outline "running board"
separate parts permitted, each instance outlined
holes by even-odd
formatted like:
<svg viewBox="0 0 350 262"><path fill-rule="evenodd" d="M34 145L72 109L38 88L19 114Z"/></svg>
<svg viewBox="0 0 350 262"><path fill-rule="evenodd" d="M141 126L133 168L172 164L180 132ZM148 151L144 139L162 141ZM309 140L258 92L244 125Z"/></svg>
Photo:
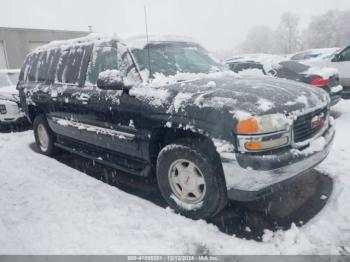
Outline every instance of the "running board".
<svg viewBox="0 0 350 262"><path fill-rule="evenodd" d="M54 143L55 146L64 150L96 162L97 163L113 168L129 174L141 176L148 176L150 172L151 168L149 165L138 165L139 169L134 169L123 166L113 163L114 162L104 160L99 154L92 151L86 153L76 149L56 142L57 143Z"/></svg>

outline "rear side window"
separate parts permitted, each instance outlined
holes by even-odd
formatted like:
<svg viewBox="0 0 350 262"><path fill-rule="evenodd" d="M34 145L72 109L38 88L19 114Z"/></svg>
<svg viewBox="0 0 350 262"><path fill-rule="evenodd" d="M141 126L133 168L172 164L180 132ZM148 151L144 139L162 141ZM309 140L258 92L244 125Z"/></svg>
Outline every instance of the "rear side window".
<svg viewBox="0 0 350 262"><path fill-rule="evenodd" d="M57 67L56 76L55 82L63 83L78 84L81 80L82 73L86 70L85 65L87 62L90 55L91 46L83 45L81 46L74 46L69 49L61 50L61 52Z"/></svg>
<svg viewBox="0 0 350 262"><path fill-rule="evenodd" d="M38 59L39 53L35 53L31 55L28 60L28 66L26 72L26 80L29 81L36 81L37 77Z"/></svg>
<svg viewBox="0 0 350 262"><path fill-rule="evenodd" d="M20 77L21 81L28 81L52 83L64 83L77 84L80 82L82 73L86 69L88 60L91 52L91 46L84 45L86 46L75 46L68 49L63 49L59 48L46 50L39 52L30 54L26 59L21 71Z"/></svg>

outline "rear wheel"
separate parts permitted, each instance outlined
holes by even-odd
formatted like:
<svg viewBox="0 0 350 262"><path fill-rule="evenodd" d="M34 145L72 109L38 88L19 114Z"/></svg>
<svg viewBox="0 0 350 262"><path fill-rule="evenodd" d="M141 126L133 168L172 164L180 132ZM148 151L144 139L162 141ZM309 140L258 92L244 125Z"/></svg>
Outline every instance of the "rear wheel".
<svg viewBox="0 0 350 262"><path fill-rule="evenodd" d="M50 156L54 154L55 152L54 141L55 143L55 136L51 129L50 128L46 119L45 115L41 114L41 115L36 116L34 120L33 125L34 134L37 146L40 152L45 155Z"/></svg>
<svg viewBox="0 0 350 262"><path fill-rule="evenodd" d="M180 213L188 217L195 219L208 218L213 216L223 209L227 201L227 196L226 185L221 165L218 157L215 152L209 151L209 147L203 146L203 142L187 139L177 141L163 148L159 154L157 164L157 175L158 185L162 195L171 208Z"/></svg>

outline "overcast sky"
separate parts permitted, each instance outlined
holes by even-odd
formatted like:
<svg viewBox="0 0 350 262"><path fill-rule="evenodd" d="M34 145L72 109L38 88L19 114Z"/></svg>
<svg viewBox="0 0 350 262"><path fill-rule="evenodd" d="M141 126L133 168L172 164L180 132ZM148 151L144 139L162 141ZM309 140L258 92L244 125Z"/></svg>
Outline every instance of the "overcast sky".
<svg viewBox="0 0 350 262"><path fill-rule="evenodd" d="M191 36L213 51L234 49L245 37L247 31L252 27L258 25L265 25L276 27L282 13L288 11L300 14L302 26L306 26L311 16L322 14L330 9L337 9L341 10L350 9L350 0L69 0L0 0L0 27L15 27L61 29L66 30L87 30L89 25L93 26L93 31L97 32L136 33L144 33L145 29L143 7L147 6L149 30L150 34L171 34Z"/></svg>

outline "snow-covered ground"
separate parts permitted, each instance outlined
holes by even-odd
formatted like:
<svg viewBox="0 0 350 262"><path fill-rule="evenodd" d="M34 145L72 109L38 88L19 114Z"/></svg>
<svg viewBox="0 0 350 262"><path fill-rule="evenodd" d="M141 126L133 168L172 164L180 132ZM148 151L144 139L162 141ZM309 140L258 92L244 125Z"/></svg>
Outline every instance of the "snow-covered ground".
<svg viewBox="0 0 350 262"><path fill-rule="evenodd" d="M266 230L262 241L247 240L223 233L213 225L203 221L193 221L173 213L169 208L164 209L150 202L93 178L56 160L39 154L34 151L32 130L19 133L0 133L0 254L183 254L208 252L212 254L325 254L350 253L350 101L343 101L334 108L335 114L340 116L336 119L337 132L333 149L328 158L317 169L333 178L334 182L333 192L324 208L306 224L301 227L292 226L289 230L273 232Z"/></svg>

